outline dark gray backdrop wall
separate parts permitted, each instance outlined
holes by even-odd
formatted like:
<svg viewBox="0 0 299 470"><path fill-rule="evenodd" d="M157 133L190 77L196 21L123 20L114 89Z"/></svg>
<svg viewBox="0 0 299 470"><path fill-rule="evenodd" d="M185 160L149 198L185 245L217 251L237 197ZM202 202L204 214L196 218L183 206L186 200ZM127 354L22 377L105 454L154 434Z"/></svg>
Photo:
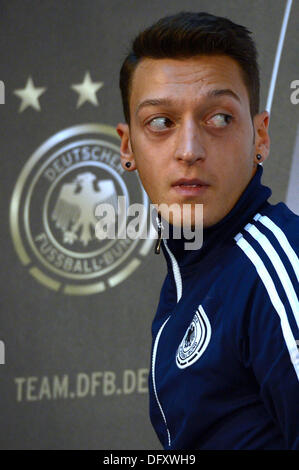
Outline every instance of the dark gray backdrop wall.
<svg viewBox="0 0 299 470"><path fill-rule="evenodd" d="M113 183L116 194L127 195L131 201L142 201L144 196L135 175L125 175L118 166L118 141L112 129L123 119L118 82L119 68L131 38L139 31L162 16L183 10L202 11L228 17L253 31L260 54L262 87L261 102L265 108L280 29L286 4L285 0L197 0L150 0L102 0L72 1L2 0L0 4L0 42L1 58L0 79L5 83L5 104L0 106L1 126L1 292L0 341L5 353L5 364L0 364L0 409L1 419L0 448L8 449L160 449L160 445L151 427L148 416L147 376L150 362L151 324L166 271L164 259L153 254L153 244L144 242L109 246L82 234L90 220L82 220L78 230L73 230L70 218L58 225L60 203L65 190L81 205L83 194L88 202L93 201L103 179ZM293 80L299 80L298 61L298 2L294 1L292 8L282 54L271 113L270 135L272 142L271 154L264 166L264 182L273 188L272 202L287 201L298 212L295 170L298 176L299 146L295 146L298 129L298 100L291 98ZM70 215L71 206L62 206Z"/></svg>

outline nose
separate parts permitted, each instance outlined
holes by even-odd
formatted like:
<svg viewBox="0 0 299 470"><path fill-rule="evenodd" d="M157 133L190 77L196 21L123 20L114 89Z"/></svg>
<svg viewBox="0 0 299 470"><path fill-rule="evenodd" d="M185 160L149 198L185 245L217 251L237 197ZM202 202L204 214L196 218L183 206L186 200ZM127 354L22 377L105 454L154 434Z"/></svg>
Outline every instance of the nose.
<svg viewBox="0 0 299 470"><path fill-rule="evenodd" d="M189 119L180 126L180 130L177 135L177 143L175 152L174 157L179 161L183 161L191 165L197 161L205 158L205 152L201 140L200 134L200 130L198 125L193 119Z"/></svg>

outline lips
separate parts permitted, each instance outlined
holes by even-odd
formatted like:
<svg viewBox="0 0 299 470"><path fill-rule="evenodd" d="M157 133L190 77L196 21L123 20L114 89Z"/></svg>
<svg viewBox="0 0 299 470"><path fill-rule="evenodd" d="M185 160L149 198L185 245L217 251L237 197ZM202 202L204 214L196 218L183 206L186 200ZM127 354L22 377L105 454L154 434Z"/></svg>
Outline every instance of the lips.
<svg viewBox="0 0 299 470"><path fill-rule="evenodd" d="M208 183L196 178L197 179L191 179L181 178L172 184L172 186L177 186L189 188L187 187L198 187L209 186Z"/></svg>
<svg viewBox="0 0 299 470"><path fill-rule="evenodd" d="M204 181L197 178L188 179L186 178L181 178L172 184L172 188L176 193L176 194L180 199L183 198L183 200L188 199L188 200L192 199L192 200L200 198L205 194L208 189L210 185Z"/></svg>

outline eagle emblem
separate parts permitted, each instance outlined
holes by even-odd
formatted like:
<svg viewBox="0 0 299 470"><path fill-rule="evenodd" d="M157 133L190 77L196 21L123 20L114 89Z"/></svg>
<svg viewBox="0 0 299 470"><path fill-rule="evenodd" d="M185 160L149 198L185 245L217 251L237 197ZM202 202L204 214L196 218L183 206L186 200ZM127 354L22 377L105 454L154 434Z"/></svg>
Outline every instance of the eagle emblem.
<svg viewBox="0 0 299 470"><path fill-rule="evenodd" d="M212 331L209 319L202 305L199 305L193 318L176 352L176 365L181 369L188 367L195 363L202 355L206 349L210 341Z"/></svg>
<svg viewBox="0 0 299 470"><path fill-rule="evenodd" d="M191 345L195 335L195 327L192 323L188 330L187 335L187 337L185 339L185 346L186 348L190 346Z"/></svg>
<svg viewBox="0 0 299 470"><path fill-rule="evenodd" d="M55 226L63 232L63 243L73 244L77 240L81 242L86 247L90 241L95 238L95 226L98 221L94 214L96 206L102 203L107 203L113 206L117 215L117 192L113 180L109 179L99 181L93 173L89 172L83 172L76 176L72 182L63 184L60 190L55 206L51 215L52 220L55 221Z"/></svg>

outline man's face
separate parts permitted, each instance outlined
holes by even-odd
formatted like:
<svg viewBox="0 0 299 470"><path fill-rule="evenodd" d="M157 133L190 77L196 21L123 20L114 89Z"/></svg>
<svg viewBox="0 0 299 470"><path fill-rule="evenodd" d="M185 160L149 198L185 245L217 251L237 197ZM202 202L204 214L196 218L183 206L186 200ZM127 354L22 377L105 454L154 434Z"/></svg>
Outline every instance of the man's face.
<svg viewBox="0 0 299 470"><path fill-rule="evenodd" d="M233 207L255 173L257 164L256 153L262 154L263 160L267 157L269 148L268 125L268 113L265 112L255 116L253 125L250 113L249 98L238 63L226 55L218 56L200 56L188 59L143 59L134 71L130 101L130 128L125 124L119 124L117 130L122 139L121 150L122 162L131 161L131 170L137 169L144 187L152 203L159 205L163 203L169 205L177 203L180 211L184 204L191 204L192 212L191 221L194 225L194 212L195 204L203 204L203 221L205 227L213 225L222 219ZM174 224L180 219L181 213L178 218L168 219Z"/></svg>

